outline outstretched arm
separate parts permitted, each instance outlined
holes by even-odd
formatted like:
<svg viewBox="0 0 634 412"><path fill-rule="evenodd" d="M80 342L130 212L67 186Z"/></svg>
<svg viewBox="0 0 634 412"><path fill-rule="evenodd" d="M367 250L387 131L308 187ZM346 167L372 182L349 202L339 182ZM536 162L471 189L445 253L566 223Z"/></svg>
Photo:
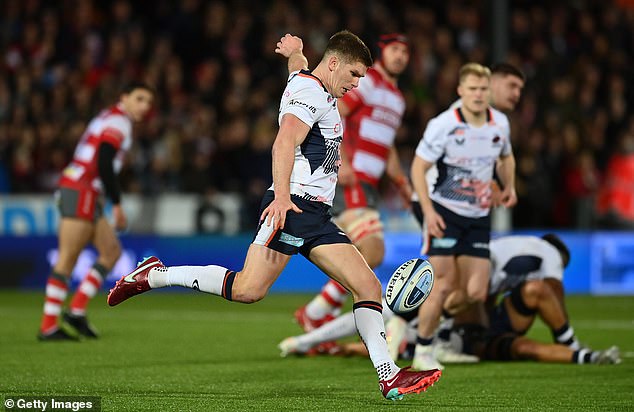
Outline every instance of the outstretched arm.
<svg viewBox="0 0 634 412"><path fill-rule="evenodd" d="M308 63L307 59L303 54L303 44L302 39L296 36L292 36L291 34L287 34L281 38L276 47L275 52L287 58L288 58L288 69L290 73L300 70L308 70Z"/></svg>

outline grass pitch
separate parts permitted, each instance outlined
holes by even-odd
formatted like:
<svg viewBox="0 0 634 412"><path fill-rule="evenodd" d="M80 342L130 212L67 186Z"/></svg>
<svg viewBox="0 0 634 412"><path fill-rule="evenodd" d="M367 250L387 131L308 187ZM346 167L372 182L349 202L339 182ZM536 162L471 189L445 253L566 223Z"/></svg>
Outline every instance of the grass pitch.
<svg viewBox="0 0 634 412"><path fill-rule="evenodd" d="M621 348L624 363L615 366L540 364L530 362L496 363L447 367L440 381L425 393L407 396L401 402L384 401L379 391L376 374L368 359L332 357L280 358L276 346L284 337L299 333L299 328L292 321L292 312L308 299L310 295L272 295L254 306L226 302L219 298L194 292L174 293L153 292L126 302L115 308L107 308L104 295L99 295L91 305L90 317L102 334L101 339L70 343L40 343L35 339L43 301L43 292L0 291L0 395L100 396L103 411L137 410L160 411L308 411L443 410L475 411L542 410L562 411L597 410L634 410L634 297L604 297L570 296L568 302L571 321L581 341L594 348L603 349L615 344ZM550 332L538 321L529 335L550 343Z"/></svg>

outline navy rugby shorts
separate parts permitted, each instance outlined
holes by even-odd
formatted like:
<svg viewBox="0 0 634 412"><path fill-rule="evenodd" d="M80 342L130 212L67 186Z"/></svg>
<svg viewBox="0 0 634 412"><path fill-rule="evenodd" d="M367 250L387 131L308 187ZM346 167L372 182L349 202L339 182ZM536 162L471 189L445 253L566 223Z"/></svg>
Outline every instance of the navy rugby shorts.
<svg viewBox="0 0 634 412"><path fill-rule="evenodd" d="M274 231L272 225L267 227L265 220L260 221L252 243L262 245L287 255L293 255L299 253L307 257L315 246L326 244L352 243L347 235L336 225L331 221L330 206L320 202L306 200L291 194L291 201L301 209L304 213L287 212L284 229ZM267 191L261 201L260 214L274 200L274 191Z"/></svg>
<svg viewBox="0 0 634 412"><path fill-rule="evenodd" d="M429 256L440 255L451 255L458 256L462 255L486 258L490 257L489 245L491 228L491 220L490 215L478 218L466 217L457 214L435 202L432 202L437 213L441 215L445 223L446 227L443 238L436 238L429 235L425 226L423 240L425 244L422 251ZM422 212L419 205L413 204L414 212L417 219L422 219ZM417 205L419 210L415 211Z"/></svg>

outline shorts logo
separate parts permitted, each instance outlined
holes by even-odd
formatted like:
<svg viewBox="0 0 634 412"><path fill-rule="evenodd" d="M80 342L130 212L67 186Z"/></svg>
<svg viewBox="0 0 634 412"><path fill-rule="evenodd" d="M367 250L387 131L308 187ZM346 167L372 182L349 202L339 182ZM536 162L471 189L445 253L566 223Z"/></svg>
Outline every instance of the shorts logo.
<svg viewBox="0 0 634 412"><path fill-rule="evenodd" d="M472 244L472 247L477 248L485 249L489 249L489 244L487 243L480 242L476 242Z"/></svg>
<svg viewBox="0 0 634 412"><path fill-rule="evenodd" d="M432 241L432 247L437 248L447 249L455 246L457 242L457 239L449 238L433 238Z"/></svg>
<svg viewBox="0 0 634 412"><path fill-rule="evenodd" d="M279 240L280 242L288 244L292 246L299 247L301 247L304 243L304 239L295 237L286 233L282 232L281 232Z"/></svg>

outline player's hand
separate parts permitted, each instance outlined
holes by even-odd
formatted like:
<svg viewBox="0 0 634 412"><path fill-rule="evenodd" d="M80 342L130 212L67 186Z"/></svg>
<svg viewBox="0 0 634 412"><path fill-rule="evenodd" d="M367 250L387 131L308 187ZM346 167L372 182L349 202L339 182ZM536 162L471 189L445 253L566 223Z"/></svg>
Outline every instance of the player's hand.
<svg viewBox="0 0 634 412"><path fill-rule="evenodd" d="M303 42L301 38L292 35L287 33L285 36L280 39L276 46L275 53L280 54L288 59L293 53L302 52L303 48Z"/></svg>
<svg viewBox="0 0 634 412"><path fill-rule="evenodd" d="M113 208L113 212L114 226L117 231L122 231L126 229L127 227L127 218L123 209L120 205L114 205Z"/></svg>
<svg viewBox="0 0 634 412"><path fill-rule="evenodd" d="M293 203L289 197L283 197L279 198L275 198L264 210L260 218L260 221L265 220L265 224L269 227L272 223L274 226L273 230L282 229L284 228L287 212L292 211L296 213L302 213L302 210Z"/></svg>
<svg viewBox="0 0 634 412"><path fill-rule="evenodd" d="M509 208L515 206L517 203L517 197L516 192L514 188L506 188L502 191L501 196L501 203L503 207Z"/></svg>
<svg viewBox="0 0 634 412"><path fill-rule="evenodd" d="M424 213L425 217L425 221L429 234L434 237L438 238L442 238L444 235L444 230L446 227L444 220L435 210L432 210Z"/></svg>
<svg viewBox="0 0 634 412"><path fill-rule="evenodd" d="M491 207L497 207L502 205L502 191L498 183L494 180L493 180L490 185L491 193Z"/></svg>

